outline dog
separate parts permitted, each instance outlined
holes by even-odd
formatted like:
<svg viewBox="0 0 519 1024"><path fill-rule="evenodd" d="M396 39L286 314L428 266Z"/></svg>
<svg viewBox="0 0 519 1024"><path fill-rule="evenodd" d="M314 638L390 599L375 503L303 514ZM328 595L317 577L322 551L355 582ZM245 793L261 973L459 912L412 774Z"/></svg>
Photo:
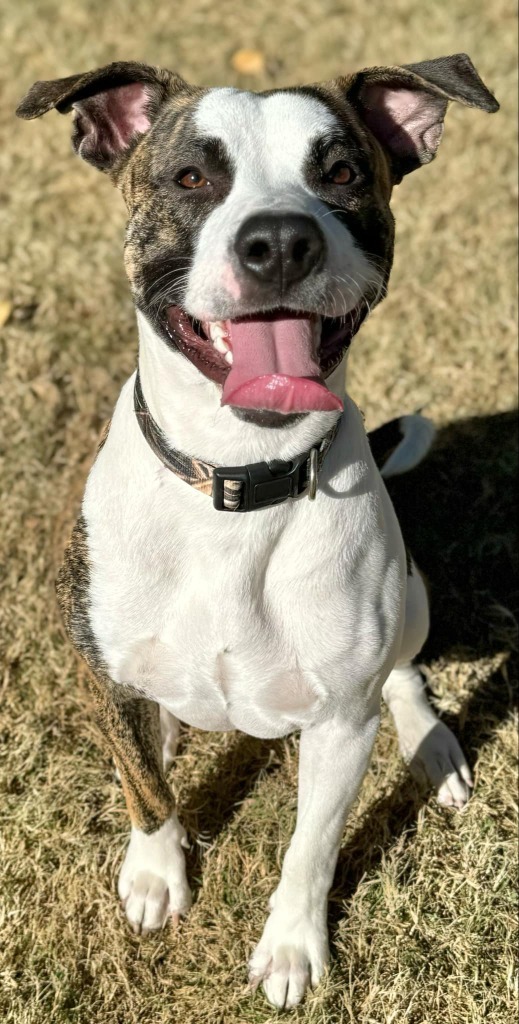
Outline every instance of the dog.
<svg viewBox="0 0 519 1024"><path fill-rule="evenodd" d="M383 479L418 463L431 444L433 428L421 415L403 417L367 437L359 410L345 391L345 362L349 345L366 315L386 293L393 255L392 189L407 174L436 157L449 100L495 113L499 105L464 54L409 65L371 68L323 84L255 93L228 88L197 89L172 72L133 62L116 62L98 70L33 85L16 112L23 118L74 111L73 148L82 158L113 178L129 207L124 259L136 307L139 336L138 371L125 383L89 476L81 509L56 584L68 636L86 663L100 728L114 756L130 815L132 832L117 886L130 925L144 934L188 913L191 900L182 848L188 844L165 775L175 756L180 721L205 730L240 730L262 739L301 733L297 821L263 933L250 962L250 979L276 1007L293 1007L319 982L328 959L327 902L346 816L367 769L379 721L381 695L391 710L404 758L428 777L443 804L463 807L473 782L458 741L429 706L416 660L429 630L428 598L423 578L407 551Z"/></svg>

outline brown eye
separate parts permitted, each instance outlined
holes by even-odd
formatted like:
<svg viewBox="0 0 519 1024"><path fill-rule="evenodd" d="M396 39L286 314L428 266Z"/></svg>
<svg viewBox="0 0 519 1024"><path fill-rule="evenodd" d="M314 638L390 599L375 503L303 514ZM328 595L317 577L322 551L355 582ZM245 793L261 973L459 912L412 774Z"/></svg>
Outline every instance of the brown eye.
<svg viewBox="0 0 519 1024"><path fill-rule="evenodd" d="M353 181L355 175L351 168L344 161L337 161L328 172L325 179L330 183L338 185L346 185Z"/></svg>
<svg viewBox="0 0 519 1024"><path fill-rule="evenodd" d="M178 184L187 189L194 189L206 186L210 183L208 181L201 172L195 168L190 168L180 173L182 174L177 180Z"/></svg>

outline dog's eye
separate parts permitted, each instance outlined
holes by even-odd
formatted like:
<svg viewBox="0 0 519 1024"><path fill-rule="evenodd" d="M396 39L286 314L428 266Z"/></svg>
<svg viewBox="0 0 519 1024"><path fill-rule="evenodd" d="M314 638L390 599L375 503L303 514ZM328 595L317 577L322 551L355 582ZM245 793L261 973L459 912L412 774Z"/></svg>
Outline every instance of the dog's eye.
<svg viewBox="0 0 519 1024"><path fill-rule="evenodd" d="M332 183L338 185L344 185L349 184L354 180L355 175L352 169L343 161L336 161L326 174L325 178L328 183Z"/></svg>
<svg viewBox="0 0 519 1024"><path fill-rule="evenodd" d="M188 168L181 172L181 174L177 180L178 184L187 189L194 189L206 186L210 183L208 180L197 168Z"/></svg>

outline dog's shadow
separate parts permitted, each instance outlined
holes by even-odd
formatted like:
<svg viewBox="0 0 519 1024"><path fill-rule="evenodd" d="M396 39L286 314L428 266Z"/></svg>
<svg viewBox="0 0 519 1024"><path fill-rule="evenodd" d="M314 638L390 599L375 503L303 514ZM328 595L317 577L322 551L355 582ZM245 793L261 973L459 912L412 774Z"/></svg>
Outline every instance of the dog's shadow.
<svg viewBox="0 0 519 1024"><path fill-rule="evenodd" d="M480 747L489 740L516 702L517 692L513 686L512 656L516 650L516 623L512 610L517 608L515 585L516 511L517 413L509 412L459 421L440 430L430 456L415 471L389 481L389 488L407 544L430 584L432 621L431 634L420 660L424 663L499 658L500 666L475 688L457 717L443 717L460 739L471 768L475 765ZM241 735L216 761L200 785L183 796L183 818L210 841L215 838L256 783L259 774L276 767L281 757L281 742L265 742ZM363 821L342 849L333 888L332 919L339 913L338 905L353 892L364 874L373 870L401 833L411 828L427 795L402 775L402 782L370 807Z"/></svg>

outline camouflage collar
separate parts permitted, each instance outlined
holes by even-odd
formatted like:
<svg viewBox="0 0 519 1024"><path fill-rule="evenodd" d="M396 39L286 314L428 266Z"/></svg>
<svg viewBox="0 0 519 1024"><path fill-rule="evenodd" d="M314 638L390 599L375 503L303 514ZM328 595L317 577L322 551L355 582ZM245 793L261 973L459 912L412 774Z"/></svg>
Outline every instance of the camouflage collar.
<svg viewBox="0 0 519 1024"><path fill-rule="evenodd" d="M319 470L338 430L340 418L315 447L288 461L259 462L239 467L226 467L216 466L191 457L170 447L166 437L152 416L143 394L139 371L137 370L134 388L134 408L140 428L148 444L165 467L197 490L212 496L215 509L222 511L243 512L261 509L282 503L288 499L306 493L311 500L315 498Z"/></svg>

